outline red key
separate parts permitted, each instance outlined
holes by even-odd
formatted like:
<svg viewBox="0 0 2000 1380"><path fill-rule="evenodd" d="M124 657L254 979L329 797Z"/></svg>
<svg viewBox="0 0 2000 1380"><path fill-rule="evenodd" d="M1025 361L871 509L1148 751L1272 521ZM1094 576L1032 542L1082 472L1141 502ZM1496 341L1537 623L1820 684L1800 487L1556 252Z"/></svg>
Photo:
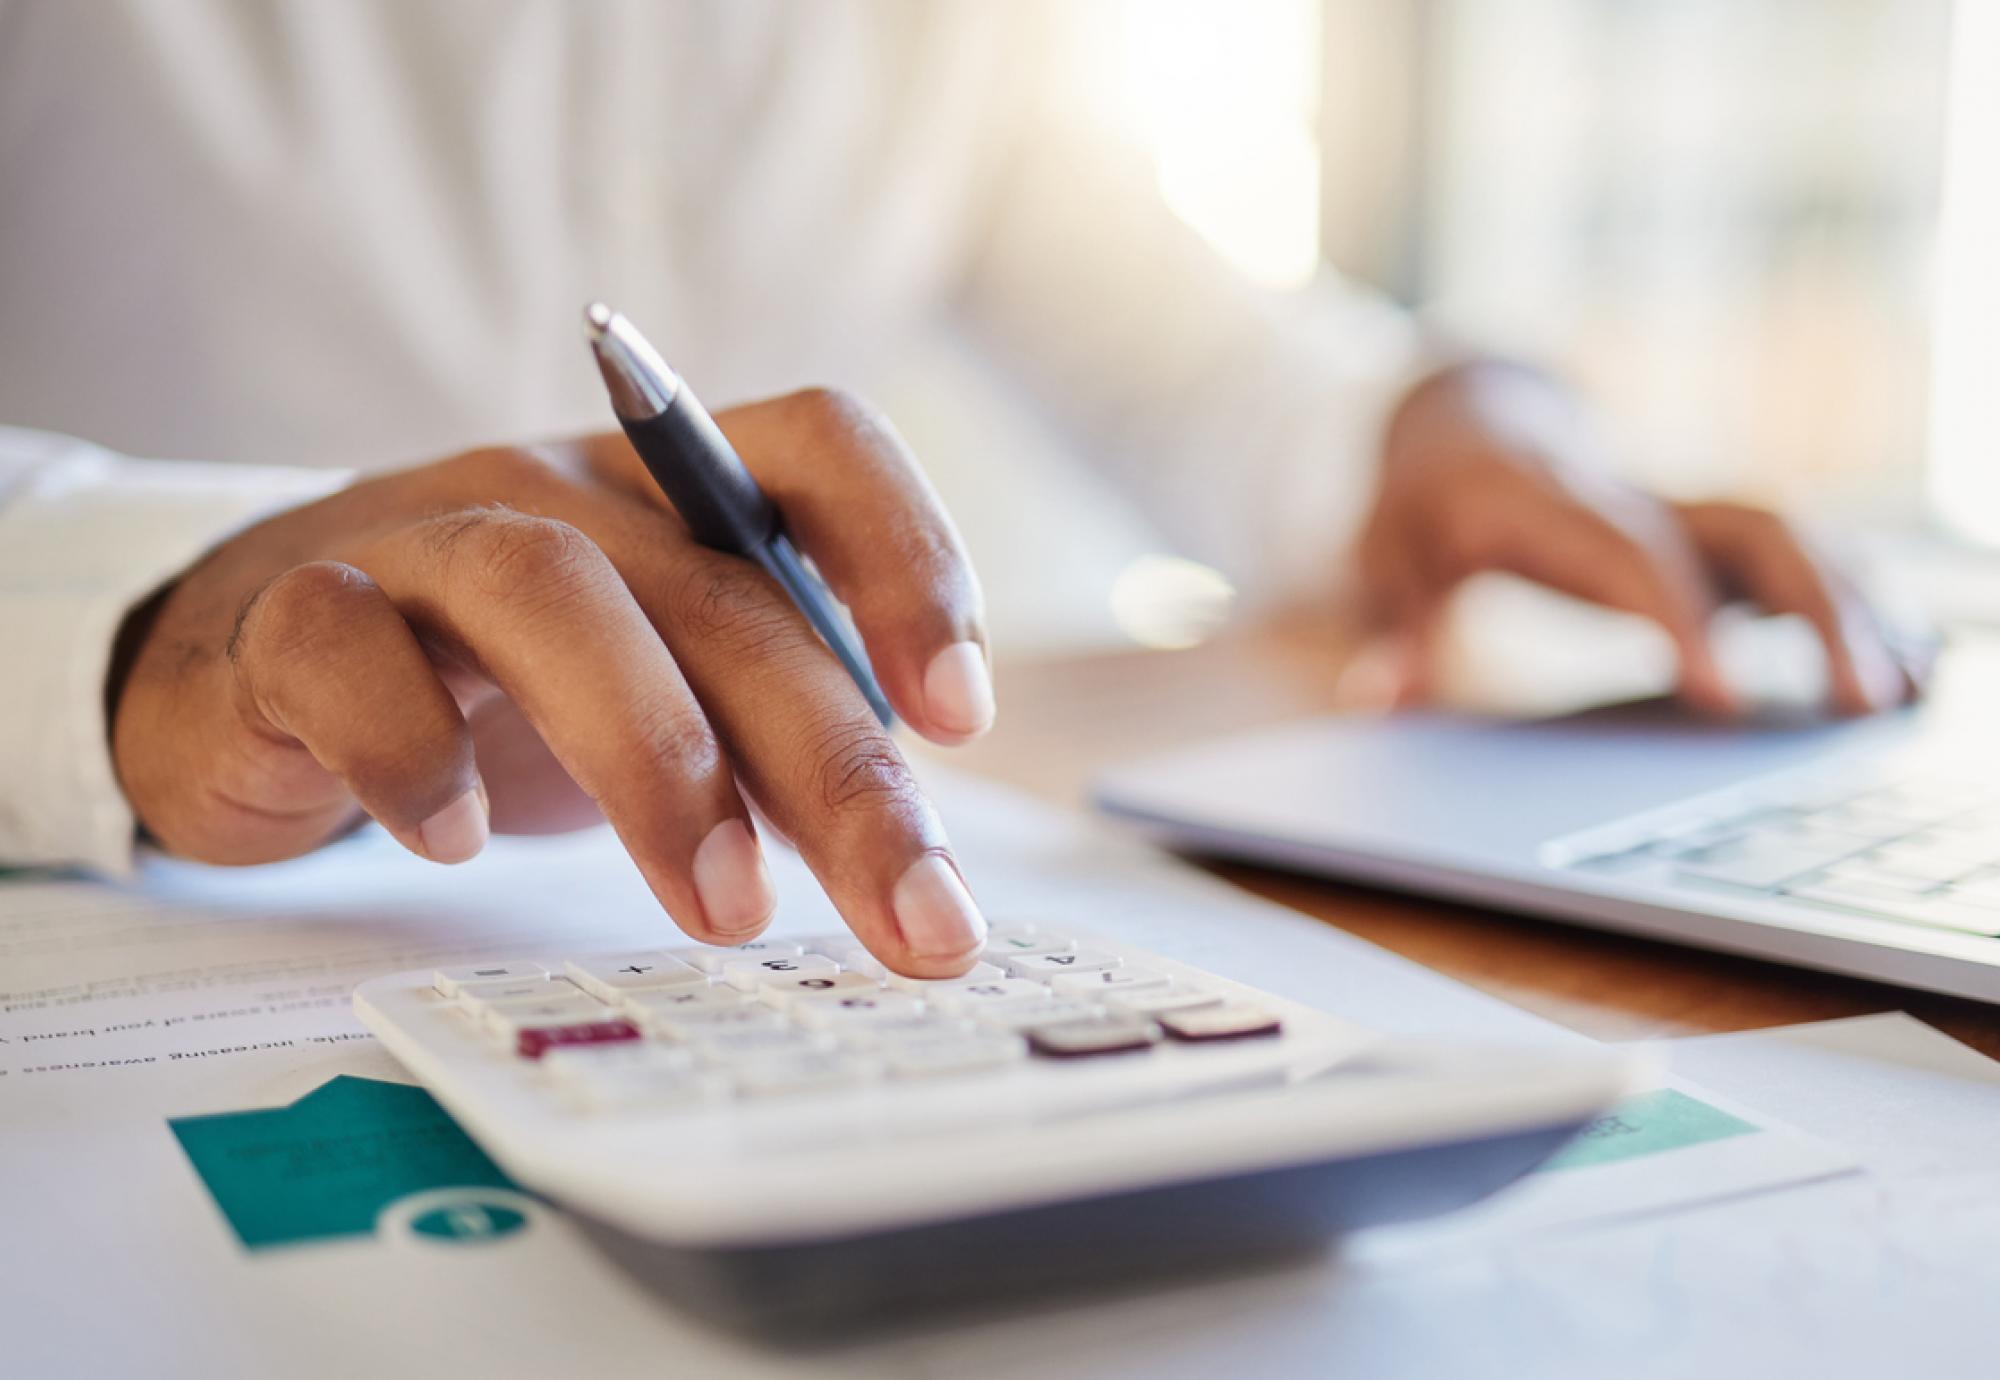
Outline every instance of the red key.
<svg viewBox="0 0 2000 1380"><path fill-rule="evenodd" d="M517 1037L517 1053L524 1058L539 1059L549 1050L562 1047L631 1041L641 1038L638 1029L627 1020L614 1019L559 1026L532 1027L521 1030Z"/></svg>

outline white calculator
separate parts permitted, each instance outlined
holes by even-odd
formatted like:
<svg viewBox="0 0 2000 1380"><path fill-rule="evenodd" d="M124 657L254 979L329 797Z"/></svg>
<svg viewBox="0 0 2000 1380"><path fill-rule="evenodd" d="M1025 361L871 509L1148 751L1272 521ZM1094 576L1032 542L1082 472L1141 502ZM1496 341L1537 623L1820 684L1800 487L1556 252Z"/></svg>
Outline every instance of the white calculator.
<svg viewBox="0 0 2000 1380"><path fill-rule="evenodd" d="M713 1316L757 1322L825 1316L1088 1276L1123 1277L1228 1258L1314 1248L1345 1229L1441 1212L1476 1200L1529 1171L1636 1080L1631 1056L1407 1047L1326 1014L1062 924L995 924L982 960L960 979L924 982L890 973L849 935L609 954L545 955L373 979L356 990L358 1015L513 1179L574 1213L604 1244Z"/></svg>

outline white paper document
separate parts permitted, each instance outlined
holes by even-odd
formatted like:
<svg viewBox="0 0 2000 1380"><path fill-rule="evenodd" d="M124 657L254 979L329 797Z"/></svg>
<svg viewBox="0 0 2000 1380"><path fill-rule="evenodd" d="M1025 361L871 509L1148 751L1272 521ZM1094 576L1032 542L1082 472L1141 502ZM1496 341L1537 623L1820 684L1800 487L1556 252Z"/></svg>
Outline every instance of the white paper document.
<svg viewBox="0 0 2000 1380"><path fill-rule="evenodd" d="M527 1228L486 1243L410 1229L248 1251L204 1184L173 1124L208 1114L283 1109L340 1079L405 1081L350 1013L353 984L381 972L539 951L586 951L676 943L676 935L609 834L498 842L478 863L447 870L407 857L380 836L363 836L292 864L235 873L155 862L133 887L18 877L0 880L0 1292L5 1373L26 1376L373 1376L938 1375L1603 1375L1608 1361L1686 1361L1717 1341L1704 1327L1675 1330L1656 1309L1706 1302L1706 1262L1652 1258L1631 1229L1576 1230L1611 1207L1654 1209L1837 1174L1851 1159L1803 1115L1795 1132L1740 1089L1727 1101L1692 1081L1678 1088L1745 1132L1702 1117L1703 1135L1558 1171L1423 1251L1375 1261L1367 1253L1118 1299L1050 1300L1018 1315L910 1330L811 1353L737 1340L663 1304L595 1252L558 1212L524 1203ZM1304 917L1263 903L1083 820L953 776L930 779L969 878L990 914L1059 916L1389 1032L1492 1043L1561 1044L1582 1038ZM270 1160L268 1145L223 1146L269 1179L310 1182L314 1156L367 1155L366 1139L332 1134ZM801 868L779 859L783 932L827 931L838 923ZM1792 1290L1786 1308L1852 1319L1845 1277L1828 1293ZM1600 1128L1599 1148L1664 1126L1659 1106L1650 1120ZM1676 1217L1728 1225L1743 1204L1727 1202ZM1662 1300L1655 1286L1701 1271L1702 1289ZM1824 1191L1767 1192L1758 1205Z"/></svg>
<svg viewBox="0 0 2000 1380"><path fill-rule="evenodd" d="M232 1233L169 1125L170 1120L288 1105L339 1077L403 1079L351 1014L353 985L381 972L550 950L587 952L682 942L607 831L556 839L500 841L468 867L435 868L371 833L286 865L228 872L155 860L133 887L21 877L0 881L0 1182L9 1249L0 1255L0 1327L23 1376L428 1374L632 1376L678 1374L813 1373L848 1360L789 1356L716 1334L655 1301L587 1247L558 1214L535 1208L533 1228L484 1250L359 1237L249 1253ZM1576 1037L1296 914L1259 902L1083 820L942 774L931 783L969 877L991 915L1057 915L1389 1030L1520 1044ZM795 858L777 854L783 932L825 932L839 923ZM878 1354L850 1364L872 1375L922 1364Z"/></svg>
<svg viewBox="0 0 2000 1380"><path fill-rule="evenodd" d="M1930 1174L1977 1173L2000 1168L2000 1064L1904 1013L1896 1012L1778 1029L1675 1040L1674 1065L1682 1074L1839 1143L1871 1170L1900 1179Z"/></svg>

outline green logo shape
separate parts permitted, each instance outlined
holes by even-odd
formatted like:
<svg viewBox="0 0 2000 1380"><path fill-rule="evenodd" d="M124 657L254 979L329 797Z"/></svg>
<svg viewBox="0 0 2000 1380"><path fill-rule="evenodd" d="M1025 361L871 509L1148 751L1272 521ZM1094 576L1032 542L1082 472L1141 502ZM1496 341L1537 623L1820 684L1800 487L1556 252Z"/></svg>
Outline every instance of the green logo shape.
<svg viewBox="0 0 2000 1380"><path fill-rule="evenodd" d="M1659 1089L1621 1101L1606 1114L1587 1125L1568 1146L1542 1165L1544 1172L1606 1164L1756 1132L1761 1128L1718 1108L1673 1089Z"/></svg>
<svg viewBox="0 0 2000 1380"><path fill-rule="evenodd" d="M461 1205L431 1209L415 1217L408 1226L412 1232L429 1238L473 1241L511 1234L527 1226L527 1215L510 1207L494 1203L469 1202Z"/></svg>
<svg viewBox="0 0 2000 1380"><path fill-rule="evenodd" d="M412 1194L447 1188L517 1188L423 1088L342 1074L287 1106L176 1119L168 1123L217 1205L245 1247L258 1249L373 1232L381 1209ZM452 1204L431 1215L456 1218L431 1228L412 1222L412 1229L428 1236L489 1239L522 1229L526 1216L509 1206Z"/></svg>

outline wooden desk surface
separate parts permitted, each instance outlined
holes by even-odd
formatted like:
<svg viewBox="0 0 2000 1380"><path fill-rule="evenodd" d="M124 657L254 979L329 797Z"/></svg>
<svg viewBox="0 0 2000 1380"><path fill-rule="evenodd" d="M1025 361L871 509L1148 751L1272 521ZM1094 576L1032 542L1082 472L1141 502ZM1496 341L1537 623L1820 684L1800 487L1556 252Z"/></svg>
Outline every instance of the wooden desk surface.
<svg viewBox="0 0 2000 1380"><path fill-rule="evenodd" d="M1210 870L1246 888L1594 1037L1616 1040L1738 1030L1902 1009L1991 1056L2000 1057L2000 1008L1981 1004L1523 917L1235 865L1213 865ZM1103 764L1192 737L1259 725L1338 706L1343 653L1324 621L1293 620L1230 633L1193 651L1116 653L1038 662L1001 663L995 671L1002 714L992 734L946 759L1064 805L1082 804L1091 778Z"/></svg>

